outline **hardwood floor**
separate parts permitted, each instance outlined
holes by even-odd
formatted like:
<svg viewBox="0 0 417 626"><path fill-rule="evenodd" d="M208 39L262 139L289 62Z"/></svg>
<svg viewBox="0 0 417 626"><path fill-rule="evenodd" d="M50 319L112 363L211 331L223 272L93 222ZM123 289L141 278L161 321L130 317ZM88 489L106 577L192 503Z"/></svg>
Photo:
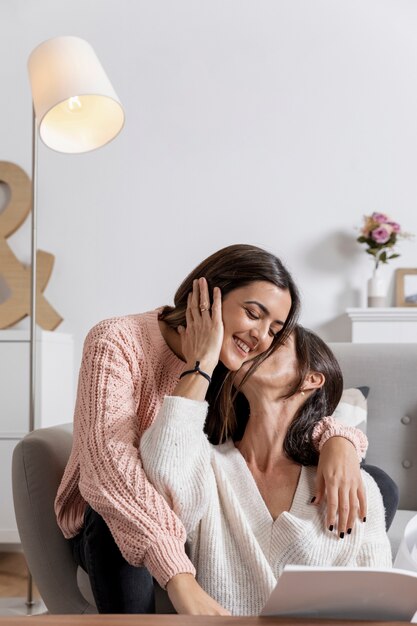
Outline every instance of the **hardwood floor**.
<svg viewBox="0 0 417 626"><path fill-rule="evenodd" d="M27 589L27 572L25 559L23 553L19 552L0 552L0 598L5 597L26 597ZM34 600L39 598L39 593L34 584L33 593Z"/></svg>
<svg viewBox="0 0 417 626"><path fill-rule="evenodd" d="M0 616L32 616L37 614L46 613L46 607L40 599L39 592L34 584L32 595L33 604L28 606L26 603L27 596L28 576L25 559L22 552L0 552Z"/></svg>

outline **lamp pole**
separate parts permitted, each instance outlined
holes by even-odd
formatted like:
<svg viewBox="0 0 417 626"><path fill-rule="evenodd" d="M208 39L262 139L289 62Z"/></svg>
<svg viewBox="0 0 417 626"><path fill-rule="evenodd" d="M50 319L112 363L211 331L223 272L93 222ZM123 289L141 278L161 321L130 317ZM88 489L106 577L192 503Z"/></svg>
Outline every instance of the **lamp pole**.
<svg viewBox="0 0 417 626"><path fill-rule="evenodd" d="M33 431L35 427L36 397L36 306L37 284L37 266L36 262L37 240L37 162L38 140L36 124L36 116L34 106L32 106L32 201L31 224L31 291L30 314L30 373L29 396L29 432ZM26 604L28 608L33 607L33 584L32 575L28 569L27 593Z"/></svg>
<svg viewBox="0 0 417 626"><path fill-rule="evenodd" d="M31 227L31 276L30 329L30 389L29 400L30 404L29 409L29 432L33 431L35 426L35 401L36 395L35 391L36 379L36 308L37 282L36 252L37 248L37 157L38 143L35 111L33 107L32 124L32 204Z"/></svg>

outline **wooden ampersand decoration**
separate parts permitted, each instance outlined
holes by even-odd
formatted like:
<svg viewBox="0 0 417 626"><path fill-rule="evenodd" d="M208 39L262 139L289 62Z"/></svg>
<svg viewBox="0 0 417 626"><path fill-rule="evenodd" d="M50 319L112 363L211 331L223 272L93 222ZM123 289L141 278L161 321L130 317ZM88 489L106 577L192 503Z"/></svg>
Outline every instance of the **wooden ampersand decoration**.
<svg viewBox="0 0 417 626"><path fill-rule="evenodd" d="M0 214L0 274L4 279L11 293L10 297L0 304L0 329L10 327L30 314L30 268L21 263L10 248L6 240L11 235L20 227L31 211L31 182L26 173L18 165L8 162L0 161L0 183L5 183L10 189L10 200L6 207ZM36 254L37 268L36 321L44 330L54 330L63 320L49 303L43 295L53 269L54 258L52 254L39 250Z"/></svg>

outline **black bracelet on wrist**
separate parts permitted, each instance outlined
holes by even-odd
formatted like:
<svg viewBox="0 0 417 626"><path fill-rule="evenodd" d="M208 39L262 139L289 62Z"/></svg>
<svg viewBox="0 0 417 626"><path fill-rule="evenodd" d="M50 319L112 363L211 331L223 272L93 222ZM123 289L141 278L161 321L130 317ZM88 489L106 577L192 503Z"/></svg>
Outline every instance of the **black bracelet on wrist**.
<svg viewBox="0 0 417 626"><path fill-rule="evenodd" d="M204 377L209 383L210 385L211 381L211 377L205 372L200 369L200 361L196 361L196 363L194 369L183 372L179 377L180 379L187 375L195 373L197 373Z"/></svg>

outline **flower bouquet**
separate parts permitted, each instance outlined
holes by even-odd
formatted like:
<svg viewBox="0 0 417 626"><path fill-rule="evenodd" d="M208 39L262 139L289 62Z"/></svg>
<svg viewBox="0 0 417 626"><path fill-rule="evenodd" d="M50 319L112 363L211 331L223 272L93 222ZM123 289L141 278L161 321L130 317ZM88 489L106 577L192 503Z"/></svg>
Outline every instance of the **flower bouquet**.
<svg viewBox="0 0 417 626"><path fill-rule="evenodd" d="M373 212L370 216L364 216L364 223L361 229L361 233L357 240L359 243L367 244L366 252L373 258L374 264L373 276L368 281L368 306L373 307L381 307L386 305L386 298L387 286L384 278L378 269L380 264L385 264L390 260L401 256L393 250L398 238L409 238L413 236L402 231L400 225L385 214L377 212Z"/></svg>
<svg viewBox="0 0 417 626"><path fill-rule="evenodd" d="M373 257L375 264L375 269L377 269L380 263L386 263L390 260L401 256L393 250L398 238L407 238L411 235L402 231L400 225L385 214L377 212L373 212L370 216L364 216L364 223L361 229L361 234L356 240L367 245L366 252Z"/></svg>

